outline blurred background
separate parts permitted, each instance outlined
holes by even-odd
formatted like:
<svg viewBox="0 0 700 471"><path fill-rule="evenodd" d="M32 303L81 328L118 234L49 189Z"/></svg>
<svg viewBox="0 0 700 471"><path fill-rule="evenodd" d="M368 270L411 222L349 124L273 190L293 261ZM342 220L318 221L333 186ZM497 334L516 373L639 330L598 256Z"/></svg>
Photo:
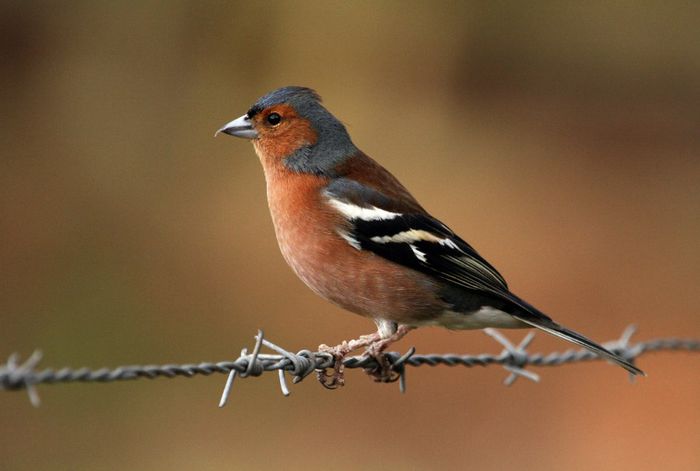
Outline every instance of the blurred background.
<svg viewBox="0 0 700 471"><path fill-rule="evenodd" d="M42 348L45 368L233 360L261 327L269 339L294 352L371 332L375 326L316 297L296 279L279 254L266 205L263 172L249 142L212 134L271 89L292 84L316 88L330 110L346 123L356 144L395 173L428 209L470 242L505 275L514 291L569 326L601 341L613 340L630 322L639 325L638 339L675 336L700 338L700 4L693 2L61 2L4 1L0 5L0 169L0 356ZM216 408L225 377L39 387L43 406L32 409L24 393L0 393L0 452L3 470L368 469L587 470L591 469L700 470L700 355L656 352L639 359L649 376L631 384L622 370L599 362L541 370L541 384L522 381L506 389L503 369L422 368L409 370L407 395L400 395L397 385L375 385L359 371L350 371L345 389L326 392L310 377L283 398L274 375L237 382L228 408ZM501 351L484 333L423 329L395 346L402 351L413 345L422 353L476 353ZM568 344L538 334L531 350L545 352L570 348ZM505 332L516 342L524 331Z"/></svg>

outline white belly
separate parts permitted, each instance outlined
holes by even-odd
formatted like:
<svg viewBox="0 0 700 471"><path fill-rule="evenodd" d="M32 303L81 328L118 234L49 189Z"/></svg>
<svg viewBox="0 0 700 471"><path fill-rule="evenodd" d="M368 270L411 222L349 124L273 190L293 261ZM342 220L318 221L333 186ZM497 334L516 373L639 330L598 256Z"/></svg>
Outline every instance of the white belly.
<svg viewBox="0 0 700 471"><path fill-rule="evenodd" d="M481 329L489 327L498 328L526 328L528 325L516 319L509 314L497 309L490 307L482 307L481 309L467 313L456 312L448 310L443 311L437 318L426 321L420 325L430 325L441 326L450 329L460 330L465 329Z"/></svg>

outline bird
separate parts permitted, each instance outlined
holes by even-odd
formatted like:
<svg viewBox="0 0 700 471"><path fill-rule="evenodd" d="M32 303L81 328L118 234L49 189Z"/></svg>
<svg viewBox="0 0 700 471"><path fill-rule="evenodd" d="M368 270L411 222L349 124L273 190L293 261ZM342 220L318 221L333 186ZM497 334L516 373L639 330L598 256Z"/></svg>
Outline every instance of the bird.
<svg viewBox="0 0 700 471"><path fill-rule="evenodd" d="M286 86L270 92L258 99L245 114L227 123L216 132L250 140L264 170L268 203L277 241L283 257L294 272L312 291L336 305L374 321L378 331L331 347L322 344L321 350L331 353L335 360L333 375L320 374L319 379L325 387L334 388L344 384L342 360L351 351L364 347L368 355L378 359L390 344L400 339L413 329L425 326L440 326L453 330L493 328L535 328L580 346L636 375L645 375L635 365L581 334L562 325L512 292L503 276L469 244L446 225L431 215L389 171L355 146L342 122L327 110L318 94L313 89L297 86ZM385 360L382 371L375 376L377 381L391 381Z"/></svg>

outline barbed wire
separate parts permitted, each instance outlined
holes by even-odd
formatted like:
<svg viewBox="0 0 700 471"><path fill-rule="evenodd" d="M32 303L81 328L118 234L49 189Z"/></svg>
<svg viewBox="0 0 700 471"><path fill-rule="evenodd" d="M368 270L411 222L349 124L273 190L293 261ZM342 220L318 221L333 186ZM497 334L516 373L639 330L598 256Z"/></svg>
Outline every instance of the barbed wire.
<svg viewBox="0 0 700 471"><path fill-rule="evenodd" d="M40 402L35 385L77 382L111 382L144 378L154 379L159 377L172 378L179 376L189 377L219 373L229 374L218 406L225 406L235 377L261 376L264 372L277 371L282 393L286 396L290 394L285 375L290 374L295 385L312 373L334 367L334 358L330 353L306 350L292 353L265 339L263 333L259 329L252 353L244 348L236 360L211 363L128 366L95 369L83 368L74 369L70 368L35 370L43 355L37 350L21 364L17 354L11 355L5 364L0 366L0 389L9 391L26 390L33 405L38 406ZM526 352L527 348L534 338L534 332L529 332L517 346L495 329L483 330L504 348L499 354L460 355L456 354L416 354L413 347L403 354L394 352L384 353L392 371L396 373L401 392L406 390L406 366L462 366L466 367L500 365L510 373L503 382L509 386L522 377L538 383L539 375L524 368L528 366L546 367L602 359L588 350L569 350L544 354ZM645 353L656 351L689 351L700 352L700 340L672 338L656 339L635 343L629 342L636 329L630 325L623 332L619 339L605 343L605 347L630 362ZM380 366L376 359L365 355L348 357L343 360L344 367L349 369L360 368L370 373L375 372ZM263 346L273 350L274 354L260 353Z"/></svg>

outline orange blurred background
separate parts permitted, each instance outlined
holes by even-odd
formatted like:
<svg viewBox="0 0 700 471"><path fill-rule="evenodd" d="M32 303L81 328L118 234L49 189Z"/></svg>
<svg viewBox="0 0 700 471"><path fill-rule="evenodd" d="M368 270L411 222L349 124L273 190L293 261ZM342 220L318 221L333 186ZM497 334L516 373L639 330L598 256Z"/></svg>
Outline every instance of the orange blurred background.
<svg viewBox="0 0 700 471"><path fill-rule="evenodd" d="M196 362L235 359L260 327L271 341L293 351L370 333L374 325L318 299L296 279L279 254L268 214L261 168L249 142L212 135L219 126L244 113L261 94L287 84L316 88L330 110L346 123L356 144L395 173L427 208L470 242L506 276L513 290L562 322L600 341L614 340L628 323L639 324L638 339L674 336L700 338L700 32L700 4L689 2L111 2L5 2L0 5L0 98L3 104L0 166L0 356L42 348L46 367ZM638 363L650 376L630 385L623 370L598 362L538 370L543 381L503 387L504 369L422 368L408 370L408 394L400 395L396 385L375 385L359 371L350 371L345 389L327 392L310 377L282 398L274 375L236 382L228 408L216 408L224 377L38 387L43 406L33 410L24 393L0 393L2 470L386 469L568 469L700 470L700 354L658 353L643 356ZM422 329L396 345L403 351L414 344L420 353L495 353L501 349L482 333ZM539 334L531 350L547 352L570 346ZM523 330L505 333L518 341Z"/></svg>

